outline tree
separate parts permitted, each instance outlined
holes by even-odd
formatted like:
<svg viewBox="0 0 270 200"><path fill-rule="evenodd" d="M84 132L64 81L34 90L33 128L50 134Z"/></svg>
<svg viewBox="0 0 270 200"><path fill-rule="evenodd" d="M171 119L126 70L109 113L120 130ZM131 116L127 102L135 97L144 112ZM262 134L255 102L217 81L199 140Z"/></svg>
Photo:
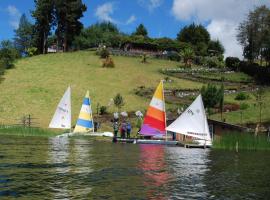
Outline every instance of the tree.
<svg viewBox="0 0 270 200"><path fill-rule="evenodd" d="M208 44L208 53L215 55L223 55L225 51L224 47L219 40L211 40Z"/></svg>
<svg viewBox="0 0 270 200"><path fill-rule="evenodd" d="M35 23L34 27L35 33L34 32L35 45L37 48L39 53L47 53L48 42L47 40L50 33L51 27L54 17L53 13L54 7L54 1L52 0L34 0L35 4L35 9L32 13L33 18L36 20Z"/></svg>
<svg viewBox="0 0 270 200"><path fill-rule="evenodd" d="M132 34L135 35L141 35L145 37L149 36L148 35L148 32L144 25L142 24L140 24L136 29L136 31Z"/></svg>
<svg viewBox="0 0 270 200"><path fill-rule="evenodd" d="M217 104L221 110L222 108L223 110L224 94L224 88L223 84L219 89L216 85L210 84L208 84L206 88L204 85L201 89L201 93L203 100L204 104L208 111L210 110L208 109L215 107Z"/></svg>
<svg viewBox="0 0 270 200"><path fill-rule="evenodd" d="M194 23L188 26L185 26L177 35L177 40L181 42L184 42L189 43L193 45L197 45L199 43L203 43L208 44L210 40L210 35L206 28L201 25L195 25Z"/></svg>
<svg viewBox="0 0 270 200"><path fill-rule="evenodd" d="M257 7L254 11L251 11L248 15L247 19L241 23L240 24L238 28L237 40L243 47L243 56L251 62L252 62L256 59L260 59L262 65L262 60L263 58L267 60L267 55L269 54L265 54L265 52L269 52L270 46L269 38L270 28L270 9L268 8L264 5L264 6Z"/></svg>
<svg viewBox="0 0 270 200"><path fill-rule="evenodd" d="M115 25L110 22L103 22L101 23L97 23L89 27L84 29L81 31L80 35L76 36L75 39L74 44L77 49L85 49L90 48L97 47L101 44L105 45L106 47L110 46L111 47L119 47L119 46L121 42L121 35L116 25Z"/></svg>
<svg viewBox="0 0 270 200"><path fill-rule="evenodd" d="M192 60L194 56L194 52L192 48L185 48L179 53L181 54L179 54L181 58L183 58L185 65L186 66L190 66L191 64L191 60Z"/></svg>
<svg viewBox="0 0 270 200"><path fill-rule="evenodd" d="M2 40L0 44L0 66L1 64L0 68L4 69L8 69L12 67L15 60L16 59L20 57L19 53L16 49L11 41L7 40Z"/></svg>
<svg viewBox="0 0 270 200"><path fill-rule="evenodd" d="M81 0L59 0L55 1L55 23L57 24L56 33L58 46L63 46L63 51L68 51L75 37L75 36L79 35L83 27L82 23L79 20L83 15L87 8L85 4L83 4Z"/></svg>
<svg viewBox="0 0 270 200"><path fill-rule="evenodd" d="M21 55L27 53L27 49L33 46L34 45L33 38L33 32L34 34L33 26L28 20L25 14L23 14L20 19L19 25L18 29L15 30L15 34L14 43L16 48L20 53Z"/></svg>
<svg viewBox="0 0 270 200"><path fill-rule="evenodd" d="M125 102L124 104L124 99L119 92L114 98L113 101L114 101L114 105L118 108L118 112L120 112L120 109L124 106Z"/></svg>

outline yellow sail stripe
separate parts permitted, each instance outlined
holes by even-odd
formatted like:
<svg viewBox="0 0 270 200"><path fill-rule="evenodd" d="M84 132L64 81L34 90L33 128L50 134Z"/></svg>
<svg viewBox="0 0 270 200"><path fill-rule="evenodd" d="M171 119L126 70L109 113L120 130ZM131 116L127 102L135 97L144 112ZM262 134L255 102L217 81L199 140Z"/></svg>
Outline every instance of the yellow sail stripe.
<svg viewBox="0 0 270 200"><path fill-rule="evenodd" d="M163 86L162 82L160 82L154 94L154 97L163 101L164 100L163 97Z"/></svg>
<svg viewBox="0 0 270 200"><path fill-rule="evenodd" d="M91 121L92 119L91 115L88 113L84 112L80 112L79 117L77 118L81 119Z"/></svg>

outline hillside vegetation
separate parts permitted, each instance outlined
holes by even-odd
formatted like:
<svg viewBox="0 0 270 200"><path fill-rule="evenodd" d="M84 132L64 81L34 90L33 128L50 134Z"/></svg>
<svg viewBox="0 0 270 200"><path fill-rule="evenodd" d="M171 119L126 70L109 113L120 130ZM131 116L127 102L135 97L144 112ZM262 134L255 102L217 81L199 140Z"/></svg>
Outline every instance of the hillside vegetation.
<svg viewBox="0 0 270 200"><path fill-rule="evenodd" d="M119 93L125 98L125 104L122 110L128 111L145 110L149 103L150 99L140 97L135 95L133 91L136 87L143 86L154 89L160 81L165 76L159 73L160 68L175 67L177 63L163 60L149 59L149 63L143 64L140 62L140 58L120 57L113 57L116 67L114 68L101 68L102 62L99 57L92 52L86 51L71 53L64 53L41 55L30 58L21 59L15 64L15 68L7 71L2 82L0 84L0 123L7 124L15 124L16 120L26 114L30 114L37 119L35 121L39 122L41 127L47 127L59 101L69 84L72 89L72 114L73 124L75 124L85 92L89 90L93 104L92 105L93 112L96 113L97 104L108 106L109 100ZM171 78L174 82L165 84L165 88L194 89L200 89L202 84L175 78ZM118 111L112 104L108 111L111 112Z"/></svg>

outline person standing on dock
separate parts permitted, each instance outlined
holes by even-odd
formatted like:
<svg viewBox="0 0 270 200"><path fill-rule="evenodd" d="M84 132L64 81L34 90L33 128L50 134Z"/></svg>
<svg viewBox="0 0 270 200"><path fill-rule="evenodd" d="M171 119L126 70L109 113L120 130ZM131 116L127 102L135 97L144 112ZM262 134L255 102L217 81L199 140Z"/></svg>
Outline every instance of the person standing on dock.
<svg viewBox="0 0 270 200"><path fill-rule="evenodd" d="M126 137L126 133L127 127L126 128L127 125L125 121L123 121L121 125L120 134L121 132L121 138L125 138Z"/></svg>
<svg viewBox="0 0 270 200"><path fill-rule="evenodd" d="M114 137L116 138L118 133L119 127L118 123L119 122L115 121L114 120L113 125Z"/></svg>
<svg viewBox="0 0 270 200"><path fill-rule="evenodd" d="M127 130L127 138L130 138L131 129L132 127L131 128L131 123L128 121L126 126Z"/></svg>

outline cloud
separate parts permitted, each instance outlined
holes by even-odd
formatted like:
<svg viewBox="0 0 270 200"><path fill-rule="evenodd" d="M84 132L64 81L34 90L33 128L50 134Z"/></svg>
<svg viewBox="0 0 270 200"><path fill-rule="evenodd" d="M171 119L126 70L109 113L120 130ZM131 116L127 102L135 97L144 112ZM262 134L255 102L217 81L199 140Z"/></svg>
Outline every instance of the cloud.
<svg viewBox="0 0 270 200"><path fill-rule="evenodd" d="M9 17L9 24L15 29L17 29L19 25L19 22L21 15L20 11L14 6L13 5L9 5L6 9L7 13L8 11Z"/></svg>
<svg viewBox="0 0 270 200"><path fill-rule="evenodd" d="M133 22L137 20L136 16L134 15L132 15L127 19L126 24L127 25L134 23Z"/></svg>
<svg viewBox="0 0 270 200"><path fill-rule="evenodd" d="M97 7L95 14L96 17L101 21L108 21L113 23L117 23L117 21L110 16L114 13L115 7L113 2L109 2L104 4L103 4Z"/></svg>
<svg viewBox="0 0 270 200"><path fill-rule="evenodd" d="M173 0L172 13L174 17L178 20L183 21L190 21L192 20L201 23L209 22L206 28L210 33L212 39L219 39L225 47L225 56L235 56L242 57L242 49L236 40L237 28L240 22L244 20L249 11L253 9L257 6L264 5L270 5L270 0L218 0L220 1L212 0Z"/></svg>
<svg viewBox="0 0 270 200"><path fill-rule="evenodd" d="M155 9L161 6L163 2L163 0L138 0L138 3L143 7L145 7L151 12Z"/></svg>

